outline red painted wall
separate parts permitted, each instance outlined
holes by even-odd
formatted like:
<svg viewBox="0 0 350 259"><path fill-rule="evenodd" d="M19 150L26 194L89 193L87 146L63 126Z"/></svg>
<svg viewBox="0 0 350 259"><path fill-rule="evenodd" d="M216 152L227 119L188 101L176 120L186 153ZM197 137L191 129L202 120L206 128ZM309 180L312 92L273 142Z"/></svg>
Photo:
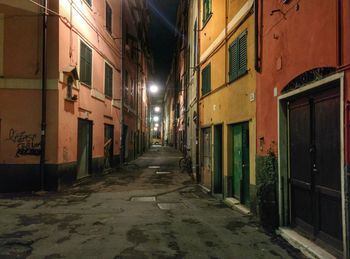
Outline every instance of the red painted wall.
<svg viewBox="0 0 350 259"><path fill-rule="evenodd" d="M278 97L282 90L289 82L302 73L315 68L322 67L336 67L340 69L338 65L338 26L337 11L338 9L337 0L313 0L303 1L291 0L287 5L278 0L271 1L259 1L259 55L261 59L261 73L257 73L257 149L258 155L264 155L269 147L277 149L277 98L274 94L274 89L276 86ZM350 5L348 1L343 1L342 42L342 59L343 64L350 64L350 34L348 28L350 28ZM349 73L345 68L345 88L349 85L350 79ZM265 144L261 146L260 139L263 138ZM349 100L349 94L347 90L346 95Z"/></svg>

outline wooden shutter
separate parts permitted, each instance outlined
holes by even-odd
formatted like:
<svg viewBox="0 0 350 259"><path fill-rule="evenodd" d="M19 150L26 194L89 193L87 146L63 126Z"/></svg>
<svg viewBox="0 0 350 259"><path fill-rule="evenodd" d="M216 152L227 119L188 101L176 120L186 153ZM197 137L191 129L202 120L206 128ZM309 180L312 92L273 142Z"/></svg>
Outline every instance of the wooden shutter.
<svg viewBox="0 0 350 259"><path fill-rule="evenodd" d="M108 32L112 33L112 10L108 3L106 1L106 28Z"/></svg>
<svg viewBox="0 0 350 259"><path fill-rule="evenodd" d="M209 64L203 69L202 74L202 95L204 95L210 92L211 88L211 65Z"/></svg>
<svg viewBox="0 0 350 259"><path fill-rule="evenodd" d="M113 71L112 67L111 67L107 64L105 64L105 95L109 97L112 97L112 87L113 75Z"/></svg>
<svg viewBox="0 0 350 259"><path fill-rule="evenodd" d="M92 64L92 50L86 45L82 42L81 41L80 56L80 72L81 82L82 82L88 85L91 85Z"/></svg>
<svg viewBox="0 0 350 259"><path fill-rule="evenodd" d="M229 80L231 81L237 78L238 76L238 41L236 40L230 45L229 50Z"/></svg>
<svg viewBox="0 0 350 259"><path fill-rule="evenodd" d="M247 31L245 31L239 36L238 41L239 56L238 69L238 76L240 76L246 73L247 69Z"/></svg>

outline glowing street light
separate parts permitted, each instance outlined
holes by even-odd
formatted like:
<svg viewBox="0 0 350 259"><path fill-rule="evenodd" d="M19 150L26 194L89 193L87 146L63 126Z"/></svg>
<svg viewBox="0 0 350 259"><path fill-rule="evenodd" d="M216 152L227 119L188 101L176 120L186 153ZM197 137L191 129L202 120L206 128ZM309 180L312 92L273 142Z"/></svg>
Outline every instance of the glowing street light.
<svg viewBox="0 0 350 259"><path fill-rule="evenodd" d="M159 124L157 123L156 122L155 127L159 127Z"/></svg>
<svg viewBox="0 0 350 259"><path fill-rule="evenodd" d="M160 113L160 109L161 110L159 106L155 106L157 107L154 107L154 111L158 113L159 111Z"/></svg>
<svg viewBox="0 0 350 259"><path fill-rule="evenodd" d="M153 118L154 122L158 122L159 121L159 117L158 116L154 116Z"/></svg>
<svg viewBox="0 0 350 259"><path fill-rule="evenodd" d="M156 85L151 85L149 91L150 89L150 92L154 94L158 92L159 91L159 87Z"/></svg>
<svg viewBox="0 0 350 259"><path fill-rule="evenodd" d="M154 127L154 131L158 131L158 127Z"/></svg>

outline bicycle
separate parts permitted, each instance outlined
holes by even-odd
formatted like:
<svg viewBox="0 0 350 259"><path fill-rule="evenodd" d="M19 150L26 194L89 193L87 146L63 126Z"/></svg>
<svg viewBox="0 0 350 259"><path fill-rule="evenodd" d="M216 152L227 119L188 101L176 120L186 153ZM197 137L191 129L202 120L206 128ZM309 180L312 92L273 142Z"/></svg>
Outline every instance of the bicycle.
<svg viewBox="0 0 350 259"><path fill-rule="evenodd" d="M187 173L191 175L192 171L192 162L191 157L186 154L189 152L186 152L185 156L180 159L179 162L179 166L181 170L181 172L184 172L186 170ZM190 150L189 148L188 151Z"/></svg>

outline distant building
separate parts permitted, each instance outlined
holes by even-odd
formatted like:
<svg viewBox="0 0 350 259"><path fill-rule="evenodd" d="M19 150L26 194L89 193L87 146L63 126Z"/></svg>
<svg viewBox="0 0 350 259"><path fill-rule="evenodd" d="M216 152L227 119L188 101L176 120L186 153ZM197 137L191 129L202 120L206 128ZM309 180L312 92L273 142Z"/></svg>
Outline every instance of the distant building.
<svg viewBox="0 0 350 259"><path fill-rule="evenodd" d="M150 135L149 102L147 89L149 77L151 70L151 58L146 36L148 31L149 17L147 6L147 1L143 0L141 1L122 1L123 7L123 97L122 101L123 105L123 112L122 147L122 158L124 162L132 160L143 153L148 148L150 140Z"/></svg>

